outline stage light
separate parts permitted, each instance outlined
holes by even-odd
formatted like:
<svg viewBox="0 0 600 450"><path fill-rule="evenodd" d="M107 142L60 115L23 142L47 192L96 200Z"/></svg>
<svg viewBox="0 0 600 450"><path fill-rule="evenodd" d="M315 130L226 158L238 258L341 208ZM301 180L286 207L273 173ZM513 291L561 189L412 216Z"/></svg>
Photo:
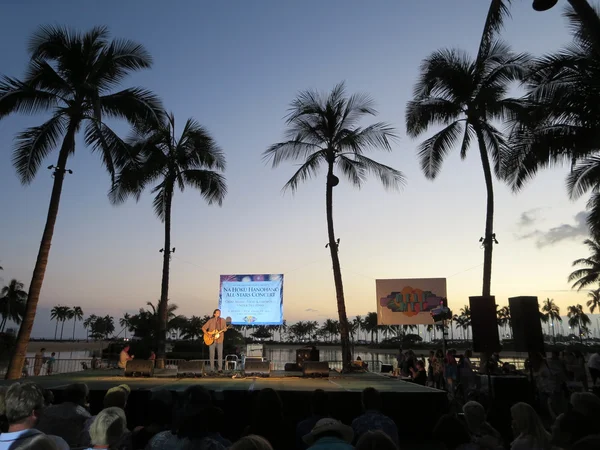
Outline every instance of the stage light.
<svg viewBox="0 0 600 450"><path fill-rule="evenodd" d="M535 11L537 11L541 12L546 11L552 8L557 4L558 0L534 0L532 6Z"/></svg>

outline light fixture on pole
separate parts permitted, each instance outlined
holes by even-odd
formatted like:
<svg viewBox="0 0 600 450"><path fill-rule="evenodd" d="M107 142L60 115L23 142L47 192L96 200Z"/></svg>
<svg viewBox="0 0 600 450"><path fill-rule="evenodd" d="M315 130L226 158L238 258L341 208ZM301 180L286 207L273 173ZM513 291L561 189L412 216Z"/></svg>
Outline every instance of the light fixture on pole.
<svg viewBox="0 0 600 450"><path fill-rule="evenodd" d="M557 4L558 0L534 0L532 6L535 11L546 11L552 8Z"/></svg>

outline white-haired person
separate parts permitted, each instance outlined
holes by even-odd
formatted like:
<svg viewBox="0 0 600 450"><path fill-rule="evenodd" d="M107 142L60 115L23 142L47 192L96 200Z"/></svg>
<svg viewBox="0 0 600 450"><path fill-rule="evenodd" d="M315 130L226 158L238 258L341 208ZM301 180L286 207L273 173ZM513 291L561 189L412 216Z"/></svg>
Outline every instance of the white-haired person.
<svg viewBox="0 0 600 450"><path fill-rule="evenodd" d="M113 448L120 443L126 431L126 418L123 409L116 407L110 407L102 410L96 417L90 427L91 447L88 449L107 448Z"/></svg>
<svg viewBox="0 0 600 450"><path fill-rule="evenodd" d="M482 448L489 449L494 449L503 448L501 434L491 426L486 420L486 412L483 406L479 403L474 401L469 401L463 407L463 411L468 430L471 437L471 441Z"/></svg>
<svg viewBox="0 0 600 450"><path fill-rule="evenodd" d="M553 447L551 441L551 435L545 429L540 418L532 406L523 402L519 402L511 407L512 426L515 439L511 445L511 450L551 450Z"/></svg>

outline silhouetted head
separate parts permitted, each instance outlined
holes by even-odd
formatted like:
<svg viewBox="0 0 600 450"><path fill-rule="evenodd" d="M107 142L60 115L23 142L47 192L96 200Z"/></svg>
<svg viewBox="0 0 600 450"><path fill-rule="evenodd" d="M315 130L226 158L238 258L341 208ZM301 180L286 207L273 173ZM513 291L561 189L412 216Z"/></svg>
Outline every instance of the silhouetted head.
<svg viewBox="0 0 600 450"><path fill-rule="evenodd" d="M183 396L183 402L184 406L193 405L191 406L203 407L212 406L212 397L209 391L205 388L201 386L191 386L184 391Z"/></svg>
<svg viewBox="0 0 600 450"><path fill-rule="evenodd" d="M361 436L356 445L356 450L397 450L397 446L389 436L384 432L380 430L376 430L372 431L368 431Z"/></svg>
<svg viewBox="0 0 600 450"><path fill-rule="evenodd" d="M273 448L269 442L269 441L262 437L257 435L249 435L244 437L243 437L233 444L230 448L230 450L273 450Z"/></svg>
<svg viewBox="0 0 600 450"><path fill-rule="evenodd" d="M83 383L75 383L66 387L64 393L63 398L64 402L68 402L76 404L80 406L85 406L89 395L89 389L87 385Z"/></svg>
<svg viewBox="0 0 600 450"><path fill-rule="evenodd" d="M321 389L317 389L312 393L311 400L311 410L314 415L325 416L328 414L328 409L327 407L328 399L327 395L325 391Z"/></svg>
<svg viewBox="0 0 600 450"><path fill-rule="evenodd" d="M364 410L375 410L379 411L382 407L382 402L380 393L374 387L369 387L363 390L361 398L362 404Z"/></svg>
<svg viewBox="0 0 600 450"><path fill-rule="evenodd" d="M444 414L439 420L433 430L433 438L437 441L444 444L448 450L454 450L462 445L470 442L471 438L463 422L454 415L452 414Z"/></svg>

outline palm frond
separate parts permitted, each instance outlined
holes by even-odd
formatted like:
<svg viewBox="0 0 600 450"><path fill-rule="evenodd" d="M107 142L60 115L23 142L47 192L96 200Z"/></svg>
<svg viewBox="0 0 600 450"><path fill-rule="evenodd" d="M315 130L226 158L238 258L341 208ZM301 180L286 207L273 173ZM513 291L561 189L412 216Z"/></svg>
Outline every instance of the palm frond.
<svg viewBox="0 0 600 450"><path fill-rule="evenodd" d="M14 78L4 76L0 81L0 119L12 113L35 114L46 111L54 107L58 104L59 99L54 93L36 89L25 83Z"/></svg>
<svg viewBox="0 0 600 450"><path fill-rule="evenodd" d="M506 18L510 17L509 5L511 4L511 0L492 0L488 12L484 26L477 56L477 64L479 67L487 57L489 53L494 41L502 29Z"/></svg>
<svg viewBox="0 0 600 450"><path fill-rule="evenodd" d="M294 174L283 187L283 191L290 190L294 192L297 190L299 183L309 179L316 175L321 164L327 161L327 150L321 150L311 154L306 159L299 169Z"/></svg>
<svg viewBox="0 0 600 450"><path fill-rule="evenodd" d="M29 64L24 82L24 84L33 89L46 91L54 94L64 100L69 96L73 94L72 88L65 79L63 79L47 61L41 60L31 60Z"/></svg>
<svg viewBox="0 0 600 450"><path fill-rule="evenodd" d="M575 200L590 190L594 189L597 190L600 186L600 156L591 156L582 161L578 162L567 177L567 188L569 195L572 200Z"/></svg>
<svg viewBox="0 0 600 450"><path fill-rule="evenodd" d="M196 121L189 118L184 127L184 129L176 147L175 152L178 158L180 158L180 164L187 165L191 167L213 169L224 171L226 167L225 156L223 152L218 146L208 131Z"/></svg>
<svg viewBox="0 0 600 450"><path fill-rule="evenodd" d="M345 129L353 127L363 116L368 115L376 116L377 112L374 106L375 104L373 99L367 93L357 93L350 96L344 105L344 110L341 116L340 124L340 128Z"/></svg>
<svg viewBox="0 0 600 450"><path fill-rule="evenodd" d="M363 164L356 160L351 159L344 154L340 154L336 156L336 164L340 171L350 182L354 187L360 188L365 180L366 182L366 172Z"/></svg>
<svg viewBox="0 0 600 450"><path fill-rule="evenodd" d="M152 67L152 57L143 45L137 43L129 40L116 39L111 42L109 46L103 50L96 62L90 82L99 86L101 91L117 86L130 72Z"/></svg>
<svg viewBox="0 0 600 450"><path fill-rule="evenodd" d="M503 174L502 167L502 161L505 155L510 154L511 150L502 133L492 125L486 122L479 122L479 126L483 135L487 152L491 157L494 164L494 171L497 177L501 178Z"/></svg>
<svg viewBox="0 0 600 450"><path fill-rule="evenodd" d="M67 123L67 119L64 115L59 113L40 126L31 127L17 134L15 147L12 159L13 164L22 183L29 184L35 177L40 166L49 153L59 145L59 141L66 131Z"/></svg>
<svg viewBox="0 0 600 450"><path fill-rule="evenodd" d="M472 127L467 120L465 121L463 139L461 145L460 157L463 161L466 158L467 152L470 146L471 140L474 134Z"/></svg>
<svg viewBox="0 0 600 450"><path fill-rule="evenodd" d="M142 124L149 127L163 123L164 110L160 98L149 90L138 88L129 88L116 93L99 97L100 106L102 113L108 117L115 118L123 118L133 125Z"/></svg>
<svg viewBox="0 0 600 450"><path fill-rule="evenodd" d="M309 143L297 140L292 140L290 141L277 143L269 147L262 155L264 161L272 160L272 167L277 167L284 161L294 161L303 160L313 155L313 154L321 152L322 150L317 144Z"/></svg>
<svg viewBox="0 0 600 450"><path fill-rule="evenodd" d="M405 184L406 180L403 173L386 165L380 163L360 154L353 154L355 161L358 162L365 171L374 175L380 180L385 189L397 190Z"/></svg>
<svg viewBox="0 0 600 450"><path fill-rule="evenodd" d="M451 150L457 143L462 133L461 125L461 121L455 121L431 137L420 144L418 154L422 170L427 178L434 179L440 171L443 160Z"/></svg>
<svg viewBox="0 0 600 450"><path fill-rule="evenodd" d="M427 130L431 125L446 125L458 119L462 112L462 108L456 103L444 98L432 97L426 97L408 102L405 113L407 133L410 137L416 137Z"/></svg>
<svg viewBox="0 0 600 450"><path fill-rule="evenodd" d="M340 131L338 138L333 140L335 146L340 152L351 151L357 154L361 154L366 150L381 149L387 151L391 151L392 149L390 141L398 139L394 129L391 125L381 122L368 126L365 129L359 128L352 130L345 129Z"/></svg>
<svg viewBox="0 0 600 450"><path fill-rule="evenodd" d="M227 192L226 180L223 175L210 170L203 170L196 169L192 170L187 170L181 173L185 183L197 189L208 203L209 204L217 203L220 207Z"/></svg>
<svg viewBox="0 0 600 450"><path fill-rule="evenodd" d="M588 226L590 230L591 235L596 237L600 237L600 192L595 191L590 197L586 205L586 207L588 214L586 221Z"/></svg>
<svg viewBox="0 0 600 450"><path fill-rule="evenodd" d="M163 223L166 217L168 203L171 201L173 193L173 184L174 180L169 178L165 178L164 180L152 189L152 193L156 193L153 202L153 208L156 215Z"/></svg>

